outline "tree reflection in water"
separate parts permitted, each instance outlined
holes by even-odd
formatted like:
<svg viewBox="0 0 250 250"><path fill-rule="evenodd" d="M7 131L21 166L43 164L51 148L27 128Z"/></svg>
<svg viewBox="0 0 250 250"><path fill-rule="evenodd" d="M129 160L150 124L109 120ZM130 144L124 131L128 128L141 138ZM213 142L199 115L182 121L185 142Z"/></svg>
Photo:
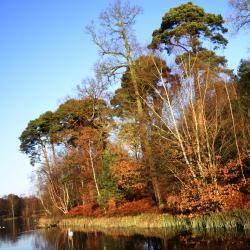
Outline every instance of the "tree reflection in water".
<svg viewBox="0 0 250 250"><path fill-rule="evenodd" d="M24 221L16 220L17 221L1 222L1 226L5 226L6 228L0 231L0 250L10 249L14 249L29 250L108 250L161 250L178 249L182 250L191 249L211 249L215 250L220 249L224 249L241 250L250 248L250 239L249 234L243 233L241 235L233 233L231 235L223 233L210 234L208 233L204 234L185 232L179 232L159 230L148 230L140 232L133 230L113 230L109 229L105 233L97 232L89 232L78 229L75 228L72 238L69 236L67 228L63 229L57 228L37 230L31 230L35 227L31 220Z"/></svg>
<svg viewBox="0 0 250 250"><path fill-rule="evenodd" d="M58 229L51 229L46 231L40 231L37 235L34 240L35 249L44 250L42 249L65 250L102 250L140 250L157 250L164 249L162 244L162 240L158 238L146 238L140 235L136 235L131 237L125 236L118 236L106 235L102 233L98 232L92 233L86 233L78 231L75 231L73 237L69 237L66 229L62 230ZM47 243L45 246L45 241Z"/></svg>
<svg viewBox="0 0 250 250"><path fill-rule="evenodd" d="M13 243L17 242L19 238L17 237L22 233L28 232L34 229L34 223L35 223L34 219L31 219L27 218L26 220L18 218L13 220L12 219L7 221L0 220L0 225L5 227L4 228L0 230L0 246L1 248L1 243L5 242L8 243L8 242Z"/></svg>
<svg viewBox="0 0 250 250"><path fill-rule="evenodd" d="M194 234L187 232L181 233L174 236L161 238L138 235L128 236L108 235L98 232L94 232L90 233L78 231L74 231L74 237L68 238L67 229L52 229L54 230L41 231L39 237L36 238L36 244L41 242L41 246L34 249L42 250L44 249L53 250L103 250L161 250L178 249L182 250L191 249L210 249L217 250L226 249L239 250L248 249L250 243L249 238L243 237L226 237L222 236L216 237L209 235L204 235ZM44 247L45 241L47 245Z"/></svg>

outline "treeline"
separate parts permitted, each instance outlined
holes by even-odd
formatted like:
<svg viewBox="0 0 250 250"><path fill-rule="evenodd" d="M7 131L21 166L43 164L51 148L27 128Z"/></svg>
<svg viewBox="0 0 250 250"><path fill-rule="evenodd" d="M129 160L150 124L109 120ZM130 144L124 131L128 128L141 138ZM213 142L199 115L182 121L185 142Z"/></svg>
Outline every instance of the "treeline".
<svg viewBox="0 0 250 250"><path fill-rule="evenodd" d="M25 197L21 197L17 195L13 194L9 194L8 196L1 197L0 200L0 217L5 218L25 217L28 217L37 215L42 212L43 212L40 202L35 196Z"/></svg>
<svg viewBox="0 0 250 250"><path fill-rule="evenodd" d="M87 27L87 32L100 51L100 59L95 66L96 78L85 80L77 89L77 97L66 100L54 112L48 111L28 123L20 138L20 149L31 158L31 164L37 165L38 195L47 214L59 212L66 214L74 207L80 207L79 213L94 215L102 212L117 211L121 213L132 210L137 212L149 210L154 206L161 210L185 214L237 209L249 209L250 145L250 61L242 59L237 76L226 66L227 59L216 52L226 46L228 42L224 36L227 31L222 16L204 12L202 8L189 2L169 10L163 17L159 29L154 30L151 44L146 48L142 48L138 43L133 32L136 16L142 11L139 7L117 2L101 13L98 29L92 25ZM112 91L119 82L119 87Z"/></svg>

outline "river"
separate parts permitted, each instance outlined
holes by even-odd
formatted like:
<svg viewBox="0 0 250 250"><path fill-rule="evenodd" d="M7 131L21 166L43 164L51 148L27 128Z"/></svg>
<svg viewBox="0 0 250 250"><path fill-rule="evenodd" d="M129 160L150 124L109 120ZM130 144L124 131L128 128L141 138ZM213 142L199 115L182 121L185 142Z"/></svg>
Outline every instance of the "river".
<svg viewBox="0 0 250 250"><path fill-rule="evenodd" d="M250 235L243 232L239 234L233 232L225 234L224 232L210 233L203 234L187 232L175 232L172 230L147 230L139 231L135 229L125 230L112 230L110 229L105 232L101 232L97 230L85 230L78 228L71 229L67 228L35 229L34 220L20 220L4 222L0 222L0 250L86 250L163 250L178 249L182 250L191 249L206 249L215 250L219 249L236 250L250 249ZM69 231L74 234L69 237Z"/></svg>

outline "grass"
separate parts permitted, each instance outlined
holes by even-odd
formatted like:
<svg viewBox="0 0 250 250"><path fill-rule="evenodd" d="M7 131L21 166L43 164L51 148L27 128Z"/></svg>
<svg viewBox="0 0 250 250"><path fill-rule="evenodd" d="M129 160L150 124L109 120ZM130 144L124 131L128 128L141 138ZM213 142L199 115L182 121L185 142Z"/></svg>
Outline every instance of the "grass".
<svg viewBox="0 0 250 250"><path fill-rule="evenodd" d="M126 228L149 229L168 229L181 231L186 230L198 231L203 232L212 231L216 232L223 231L246 231L250 232L250 211L241 210L239 211L225 212L221 212L213 213L209 215L202 216L198 216L191 218L180 217L174 216L167 214L144 214L133 216L109 217L101 217L97 218L85 217L72 217L50 218L41 218L39 222L40 226L49 226L51 225L66 226L87 228L110 229L115 229L113 228L122 229Z"/></svg>
<svg viewBox="0 0 250 250"><path fill-rule="evenodd" d="M201 230L222 230L220 229L229 230L238 230L236 231L250 230L250 211L244 210L238 210L240 211L221 212L213 213L209 215L197 217L195 217L190 220L191 226L191 228Z"/></svg>

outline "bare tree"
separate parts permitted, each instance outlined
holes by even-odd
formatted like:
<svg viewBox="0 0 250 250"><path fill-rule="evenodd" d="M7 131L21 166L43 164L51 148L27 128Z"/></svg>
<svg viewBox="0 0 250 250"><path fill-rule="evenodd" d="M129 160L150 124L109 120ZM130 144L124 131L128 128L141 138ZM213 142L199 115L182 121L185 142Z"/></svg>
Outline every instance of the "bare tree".
<svg viewBox="0 0 250 250"><path fill-rule="evenodd" d="M96 31L94 23L86 27L87 33L89 33L91 37L93 42L98 46L101 60L96 68L98 73L100 73L109 77L113 77L119 75L123 73L127 67L131 67L133 64L134 59L135 59L140 51L138 44L133 34L133 25L135 24L135 20L138 14L140 14L141 10L138 6L131 6L128 4L123 4L118 0L113 6L111 5L104 11L100 15L100 22L99 24L100 30Z"/></svg>
<svg viewBox="0 0 250 250"><path fill-rule="evenodd" d="M152 111L155 116L161 120L163 126L158 127L160 135L169 142L169 146L173 153L173 158L178 158L182 159L179 165L183 165L179 169L171 165L166 165L169 171L179 180L181 185L189 185L188 181L192 178L192 183L196 183L198 188L211 182L216 188L217 184L217 175L219 172L221 164L220 159L222 159L229 149L237 154L240 162L240 150L237 138L235 120L232 108L232 100L234 98L234 89L231 83L226 81L227 71L219 70L219 76L215 77L215 72L219 69L207 66L206 74L202 77L200 76L195 80L199 82L201 99L202 121L204 144L202 148L199 135L200 131L197 119L197 109L195 108L196 100L194 97L193 78L184 64L180 71L185 74L180 75L181 89L173 99L171 91L170 84L163 76L163 70L155 62L155 66L158 72L159 82L163 87L164 91L160 92L155 89L156 94L164 102L164 110L160 115L150 103L146 100L144 101ZM192 61L187 62L192 68ZM163 129L167 133L161 133ZM242 176L244 180L243 169ZM201 85L199 81L203 81ZM230 109L228 113L228 106Z"/></svg>
<svg viewBox="0 0 250 250"><path fill-rule="evenodd" d="M234 12L231 16L230 19L230 20L233 24L236 31L238 31L242 29L246 29L250 27L250 0L230 0L229 3L229 4L232 8Z"/></svg>

